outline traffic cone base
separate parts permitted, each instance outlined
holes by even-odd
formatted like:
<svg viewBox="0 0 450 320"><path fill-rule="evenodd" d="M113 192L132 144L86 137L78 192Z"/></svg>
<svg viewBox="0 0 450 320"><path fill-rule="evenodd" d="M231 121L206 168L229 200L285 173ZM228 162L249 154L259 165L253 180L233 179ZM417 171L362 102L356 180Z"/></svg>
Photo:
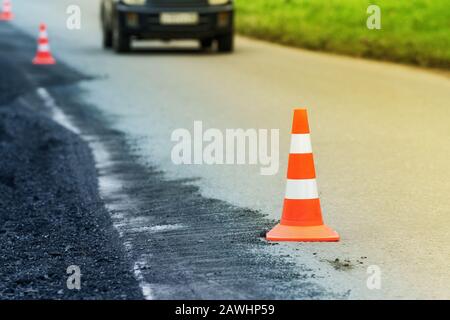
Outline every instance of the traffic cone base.
<svg viewBox="0 0 450 320"><path fill-rule="evenodd" d="M270 241L281 241L322 242L337 242L340 238L337 232L325 225L313 226L292 226L277 224L272 230L267 233L266 239Z"/></svg>
<svg viewBox="0 0 450 320"><path fill-rule="evenodd" d="M14 15L11 13L6 13L2 12L4 13L0 13L0 20L3 21L10 21L14 19Z"/></svg>
<svg viewBox="0 0 450 320"><path fill-rule="evenodd" d="M53 65L57 63L53 57L48 57L44 58L40 57L37 57L32 60L33 64L38 65Z"/></svg>

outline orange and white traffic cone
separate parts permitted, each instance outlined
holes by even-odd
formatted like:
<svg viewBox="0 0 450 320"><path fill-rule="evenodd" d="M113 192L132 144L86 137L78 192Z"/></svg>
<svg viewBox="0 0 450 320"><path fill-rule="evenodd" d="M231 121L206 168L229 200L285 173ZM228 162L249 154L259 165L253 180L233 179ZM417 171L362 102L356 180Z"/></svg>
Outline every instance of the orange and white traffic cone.
<svg viewBox="0 0 450 320"><path fill-rule="evenodd" d="M295 109L294 114L292 132L291 147L289 157L287 177L287 184L282 215L281 222L266 234L266 239L270 241L288 241L307 242L330 241L339 241L339 235L329 227L325 225L323 221L320 202L318 194L315 169L310 137L310 133L306 109Z"/></svg>
<svg viewBox="0 0 450 320"><path fill-rule="evenodd" d="M33 60L33 64L38 65L52 65L56 63L55 59L52 56L50 49L48 37L47 33L47 29L45 24L41 24L40 27L39 37L38 42L38 47L36 56Z"/></svg>
<svg viewBox="0 0 450 320"><path fill-rule="evenodd" d="M3 3L3 8L1 13L0 14L0 20L5 21L9 21L13 20L14 16L12 12L12 5L10 0L4 0Z"/></svg>

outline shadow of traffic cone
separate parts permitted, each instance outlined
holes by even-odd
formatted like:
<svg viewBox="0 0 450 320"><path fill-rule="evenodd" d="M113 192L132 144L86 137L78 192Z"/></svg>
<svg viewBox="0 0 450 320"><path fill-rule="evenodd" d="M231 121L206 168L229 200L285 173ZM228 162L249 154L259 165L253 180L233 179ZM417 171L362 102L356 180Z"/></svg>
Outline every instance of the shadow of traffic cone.
<svg viewBox="0 0 450 320"><path fill-rule="evenodd" d="M45 24L41 24L40 27L39 37L38 42L38 48L36 56L33 60L33 64L38 65L52 65L56 63L55 59L53 58L51 53L50 50L49 42L47 33L47 29Z"/></svg>
<svg viewBox="0 0 450 320"><path fill-rule="evenodd" d="M0 14L0 20L3 21L9 21L13 20L14 16L12 12L12 5L10 0L4 0L3 2L3 6L2 11Z"/></svg>
<svg viewBox="0 0 450 320"><path fill-rule="evenodd" d="M280 223L267 233L266 239L270 241L286 241L309 242L332 241L339 241L339 235L333 230L323 223L321 207L317 189L315 169L310 138L310 133L306 109L295 109L294 114L292 132L291 147L289 156L286 193L282 215Z"/></svg>

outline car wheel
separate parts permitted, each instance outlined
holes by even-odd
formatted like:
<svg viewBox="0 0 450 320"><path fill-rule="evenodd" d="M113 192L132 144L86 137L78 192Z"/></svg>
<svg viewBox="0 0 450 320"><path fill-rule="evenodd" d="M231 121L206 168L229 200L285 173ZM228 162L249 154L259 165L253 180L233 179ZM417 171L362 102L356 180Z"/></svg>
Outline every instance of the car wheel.
<svg viewBox="0 0 450 320"><path fill-rule="evenodd" d="M112 43L114 50L118 53L130 52L130 44L131 40L129 36L124 32L123 28L117 18L114 24L112 35Z"/></svg>
<svg viewBox="0 0 450 320"><path fill-rule="evenodd" d="M200 40L201 49L206 51L207 50L211 49L213 43L213 39L207 38L209 39L204 39Z"/></svg>
<svg viewBox="0 0 450 320"><path fill-rule="evenodd" d="M100 12L100 16L102 35L102 40L103 48L107 49L112 47L113 37L112 32L110 28L108 28L105 15L106 15L104 6L102 4Z"/></svg>
<svg viewBox="0 0 450 320"><path fill-rule="evenodd" d="M103 47L107 49L111 48L113 45L113 35L112 31L107 29L108 28L104 26L103 29Z"/></svg>
<svg viewBox="0 0 450 320"><path fill-rule="evenodd" d="M219 38L218 39L218 51L221 52L232 52L234 48L234 38L232 33L228 34Z"/></svg>

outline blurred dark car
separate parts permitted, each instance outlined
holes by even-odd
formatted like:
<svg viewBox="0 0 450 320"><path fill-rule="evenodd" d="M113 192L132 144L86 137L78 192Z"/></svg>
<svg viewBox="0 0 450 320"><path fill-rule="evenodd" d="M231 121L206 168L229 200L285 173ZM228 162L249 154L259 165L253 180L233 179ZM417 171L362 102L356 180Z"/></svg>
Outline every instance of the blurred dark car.
<svg viewBox="0 0 450 320"><path fill-rule="evenodd" d="M219 52L232 52L234 41L234 10L232 0L101 0L101 21L103 33L103 44L105 48L113 47L116 52L126 52L130 50L131 39L160 40L195 39L200 41L202 49L210 49L216 40Z"/></svg>

